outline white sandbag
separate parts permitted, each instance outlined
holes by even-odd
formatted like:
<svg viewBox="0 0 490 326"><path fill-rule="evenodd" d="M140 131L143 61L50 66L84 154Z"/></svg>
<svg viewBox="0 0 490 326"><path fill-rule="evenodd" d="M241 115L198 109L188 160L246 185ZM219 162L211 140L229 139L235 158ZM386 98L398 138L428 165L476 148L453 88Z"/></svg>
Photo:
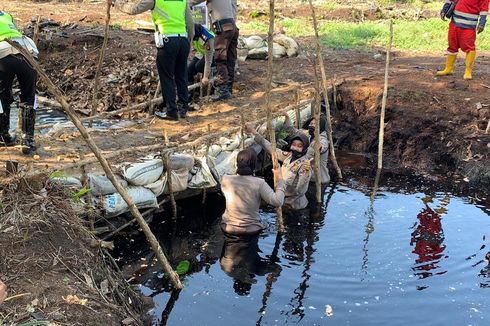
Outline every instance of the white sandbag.
<svg viewBox="0 0 490 326"><path fill-rule="evenodd" d="M189 170L186 168L178 170L172 170L171 174L172 182L172 189L174 193L183 191L187 189L188 183ZM165 174L162 178L154 183L145 186L145 188L150 189L157 197L163 194L168 194L169 192L168 188L167 175Z"/></svg>
<svg viewBox="0 0 490 326"><path fill-rule="evenodd" d="M273 38L273 42L278 44L284 47L286 51L287 56L290 57L298 55L299 51L299 46L297 42L294 39L283 34L275 34Z"/></svg>
<svg viewBox="0 0 490 326"><path fill-rule="evenodd" d="M147 185L155 182L159 179L163 172L163 163L161 159L152 159L139 163L132 163L123 168L123 175L126 180L132 185L139 186Z"/></svg>
<svg viewBox="0 0 490 326"><path fill-rule="evenodd" d="M266 47L267 45L263 38L259 36L249 36L251 37L244 38L243 42L244 41L246 48L250 50L259 48Z"/></svg>
<svg viewBox="0 0 490 326"><path fill-rule="evenodd" d="M236 165L236 161L239 150L234 150L236 151L231 152L224 160L219 163L216 164L215 169L217 174L219 178L219 180L226 174L235 174L237 169Z"/></svg>
<svg viewBox="0 0 490 326"><path fill-rule="evenodd" d="M155 195L152 191L143 187L129 187L127 190L128 195L139 209L146 208L154 208L158 207L157 197ZM129 210L127 205L119 193L115 193L108 195L104 196L102 200L103 207L106 213L107 217L111 217L119 215L124 213Z"/></svg>
<svg viewBox="0 0 490 326"><path fill-rule="evenodd" d="M212 164L212 158L206 157L205 156L195 160L196 164L191 172L193 176L188 185L188 188L199 188L197 189L216 187L217 183L211 171L209 164Z"/></svg>
<svg viewBox="0 0 490 326"><path fill-rule="evenodd" d="M52 181L56 183L60 184L64 186L78 188L82 188L82 184L81 181L76 178L68 176L61 176L59 177L52 177L51 180Z"/></svg>
<svg viewBox="0 0 490 326"><path fill-rule="evenodd" d="M212 157L217 157L222 151L222 147L218 145L215 144L210 146L208 154Z"/></svg>
<svg viewBox="0 0 490 326"><path fill-rule="evenodd" d="M173 170L179 170L186 169L188 172L194 165L194 159L192 155L186 154L173 154L171 155L170 156L170 164Z"/></svg>
<svg viewBox="0 0 490 326"><path fill-rule="evenodd" d="M276 58L281 58L286 56L287 55L285 47L277 43L273 43L273 57Z"/></svg>
<svg viewBox="0 0 490 326"><path fill-rule="evenodd" d="M105 176L101 176L92 174L88 174L87 177L88 177L89 187L91 190L91 194L95 196L101 196L111 194L117 192L117 191L109 179ZM121 177L116 175L116 179L123 188L128 188L128 182Z"/></svg>
<svg viewBox="0 0 490 326"><path fill-rule="evenodd" d="M256 48L249 50L247 58L248 59L264 60L266 59L268 54L268 50L267 46L263 46L265 47L257 48Z"/></svg>
<svg viewBox="0 0 490 326"><path fill-rule="evenodd" d="M240 144L241 140L241 136L237 135L233 138L220 137L219 141L218 141L223 151L230 151L230 152L238 148Z"/></svg>

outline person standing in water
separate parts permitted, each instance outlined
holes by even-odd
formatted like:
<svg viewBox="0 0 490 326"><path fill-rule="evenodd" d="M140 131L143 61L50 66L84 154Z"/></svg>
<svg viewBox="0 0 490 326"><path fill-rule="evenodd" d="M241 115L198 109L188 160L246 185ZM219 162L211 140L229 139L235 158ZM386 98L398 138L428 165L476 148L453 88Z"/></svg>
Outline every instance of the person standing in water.
<svg viewBox="0 0 490 326"><path fill-rule="evenodd" d="M286 184L282 176L281 169L272 170L278 182L277 190L275 191L267 184L265 180L254 176L255 167L257 163L257 153L250 147L239 152L237 156L237 175L224 175L221 182L221 188L226 200L226 208L222 218L221 228L226 233L236 235L259 234L264 228L259 216L259 208L262 200L271 205L277 207L283 206L284 201Z"/></svg>

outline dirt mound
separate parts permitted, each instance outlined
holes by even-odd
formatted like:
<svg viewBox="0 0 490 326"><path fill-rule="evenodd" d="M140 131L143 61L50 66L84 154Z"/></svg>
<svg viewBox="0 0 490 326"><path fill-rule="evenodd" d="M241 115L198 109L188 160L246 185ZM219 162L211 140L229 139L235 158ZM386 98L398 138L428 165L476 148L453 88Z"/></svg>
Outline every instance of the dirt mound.
<svg viewBox="0 0 490 326"><path fill-rule="evenodd" d="M78 211L84 205L75 204L68 193L44 176L28 180L21 178L2 189L0 195L0 275L3 282L7 284L9 298L0 308L0 319L4 325L40 320L62 324L79 325L120 325L121 321L129 317L135 320L128 324L142 324L141 318L144 309L140 296L130 289L125 281L116 270L117 267L89 232L85 221L79 218Z"/></svg>

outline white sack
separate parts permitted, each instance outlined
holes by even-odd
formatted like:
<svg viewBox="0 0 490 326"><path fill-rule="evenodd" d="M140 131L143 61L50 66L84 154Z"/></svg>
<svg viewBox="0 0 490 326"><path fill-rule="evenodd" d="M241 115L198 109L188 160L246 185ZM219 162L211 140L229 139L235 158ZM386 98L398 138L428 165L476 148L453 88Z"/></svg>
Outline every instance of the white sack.
<svg viewBox="0 0 490 326"><path fill-rule="evenodd" d="M123 175L126 180L131 184L137 186L141 186L150 184L157 181L163 173L163 163L161 159L152 159L144 162L138 163L132 163L123 168Z"/></svg>
<svg viewBox="0 0 490 326"><path fill-rule="evenodd" d="M92 195L99 196L111 194L117 192L117 191L109 179L105 176L101 176L92 174L88 174L88 180ZM128 188L128 182L121 177L116 175L116 179L123 188Z"/></svg>
<svg viewBox="0 0 490 326"><path fill-rule="evenodd" d="M157 198L152 191L143 187L129 187L127 190L128 195L139 209L146 208L154 208L158 207ZM119 193L115 193L103 197L102 204L107 216L110 217L117 216L126 212L129 210L127 205Z"/></svg>

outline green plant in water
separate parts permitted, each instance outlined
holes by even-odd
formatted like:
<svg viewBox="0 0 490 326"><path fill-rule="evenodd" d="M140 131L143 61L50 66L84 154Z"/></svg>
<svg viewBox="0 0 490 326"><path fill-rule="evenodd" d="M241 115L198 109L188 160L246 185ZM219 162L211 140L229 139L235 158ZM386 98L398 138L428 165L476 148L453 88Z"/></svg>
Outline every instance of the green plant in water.
<svg viewBox="0 0 490 326"><path fill-rule="evenodd" d="M188 272L190 267L190 263L188 260L184 260L179 263L176 268L176 272L179 276L183 276L184 275Z"/></svg>

